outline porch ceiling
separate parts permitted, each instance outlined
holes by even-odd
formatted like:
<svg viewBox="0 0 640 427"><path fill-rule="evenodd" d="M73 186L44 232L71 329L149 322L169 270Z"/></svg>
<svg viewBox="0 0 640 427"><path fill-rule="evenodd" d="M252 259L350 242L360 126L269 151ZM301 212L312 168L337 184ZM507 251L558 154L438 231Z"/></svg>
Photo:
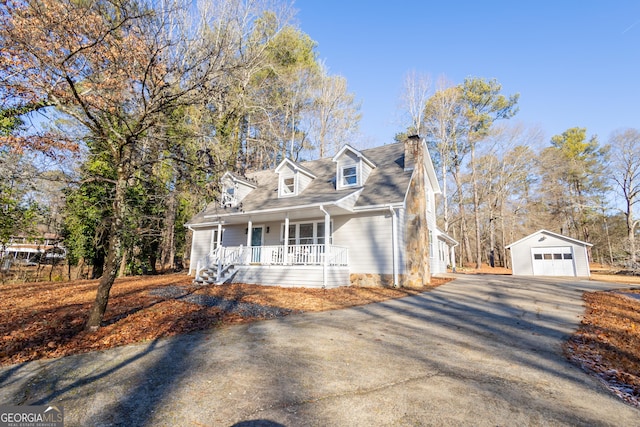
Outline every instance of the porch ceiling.
<svg viewBox="0 0 640 427"><path fill-rule="evenodd" d="M324 213L319 206L310 206L312 207L294 208L294 209L265 212L258 211L254 212L234 213L206 217L207 223L211 224L215 224L219 223L231 225L236 224L247 224L250 220L254 223L279 222L283 222L288 215L289 221L297 221L307 219L319 219L324 218ZM335 205L323 207L329 212L331 217L341 215L349 214L353 212Z"/></svg>

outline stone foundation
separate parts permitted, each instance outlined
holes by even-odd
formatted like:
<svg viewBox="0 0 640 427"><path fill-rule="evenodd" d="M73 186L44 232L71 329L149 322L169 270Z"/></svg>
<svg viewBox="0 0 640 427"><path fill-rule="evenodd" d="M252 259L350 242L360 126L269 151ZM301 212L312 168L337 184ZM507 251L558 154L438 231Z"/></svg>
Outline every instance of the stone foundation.
<svg viewBox="0 0 640 427"><path fill-rule="evenodd" d="M393 274L369 274L361 273L359 274L350 274L350 278L351 286L362 287L393 287Z"/></svg>
<svg viewBox="0 0 640 427"><path fill-rule="evenodd" d="M350 280L351 286L360 287L376 287L389 288L393 287L393 274L372 274L360 273L358 274L350 274ZM421 289L427 287L422 280L412 280L405 275L401 274L397 276L399 282L398 287L417 289Z"/></svg>

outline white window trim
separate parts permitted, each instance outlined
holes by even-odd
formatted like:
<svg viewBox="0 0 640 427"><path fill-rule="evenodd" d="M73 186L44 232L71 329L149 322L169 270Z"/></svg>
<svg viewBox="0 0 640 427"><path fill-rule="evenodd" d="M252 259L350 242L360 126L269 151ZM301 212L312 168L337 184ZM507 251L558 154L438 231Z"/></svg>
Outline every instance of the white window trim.
<svg viewBox="0 0 640 427"><path fill-rule="evenodd" d="M279 182L279 193L280 197L287 197L296 196L298 192L298 175L296 171L292 176L286 176L288 177L281 176ZM293 179L293 192L287 192L288 187L285 183L285 179Z"/></svg>
<svg viewBox="0 0 640 427"><path fill-rule="evenodd" d="M288 235L290 240L293 238L295 239L295 245L300 245L299 226L301 224L306 224L313 223L313 238L314 244L318 244L318 238L323 236L318 236L317 232L318 224L324 224L324 220L309 220L307 221L289 222L289 226L295 226L295 236ZM332 231L334 227L333 220L330 220L329 240L329 244L333 244L333 235ZM280 242L284 244L284 231L285 223L281 223L280 230ZM324 243L327 244L327 242Z"/></svg>
<svg viewBox="0 0 640 427"><path fill-rule="evenodd" d="M222 190L221 197L221 206L229 205L234 208L238 203L237 197L238 187L235 183L231 185L224 185ZM228 193L229 188L233 189L233 194Z"/></svg>
<svg viewBox="0 0 640 427"><path fill-rule="evenodd" d="M358 186L360 179L360 173L359 169L360 169L358 164L353 164L351 165L345 165L341 166L340 173L341 177L341 186L346 188L349 187L354 187ZM346 177L355 177L355 183L346 183ZM354 174L345 175L345 169L354 169Z"/></svg>
<svg viewBox="0 0 640 427"><path fill-rule="evenodd" d="M217 249L217 241L218 241L217 237L218 227L211 229L210 246L210 251ZM225 228L222 228L221 231L220 242L220 246L224 246L223 241L224 243L224 236Z"/></svg>

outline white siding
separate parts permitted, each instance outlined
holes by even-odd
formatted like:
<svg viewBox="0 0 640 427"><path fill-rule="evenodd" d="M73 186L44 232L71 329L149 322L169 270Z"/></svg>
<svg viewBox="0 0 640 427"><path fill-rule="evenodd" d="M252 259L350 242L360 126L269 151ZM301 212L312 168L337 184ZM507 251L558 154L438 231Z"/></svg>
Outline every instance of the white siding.
<svg viewBox="0 0 640 427"><path fill-rule="evenodd" d="M366 163L362 161L360 161L361 167L361 171L362 175L359 182L361 186L364 186L373 168Z"/></svg>
<svg viewBox="0 0 640 427"><path fill-rule="evenodd" d="M334 218L334 235L333 244L340 246L349 247L349 266L352 273L393 274L392 255L392 223L390 211L354 216L342 216Z"/></svg>
<svg viewBox="0 0 640 427"><path fill-rule="evenodd" d="M427 226L429 231L430 241L430 268L431 274L437 274L442 272L446 272L446 264L444 270L439 258L438 233L436 220L435 199L434 194L429 183L428 177L425 176L427 182L426 189L426 195L425 193L427 208Z"/></svg>
<svg viewBox="0 0 640 427"><path fill-rule="evenodd" d="M531 242L522 242L516 245L515 245L510 248L511 252L512 264L512 271L513 275L533 275L533 271L531 255Z"/></svg>
<svg viewBox="0 0 640 427"><path fill-rule="evenodd" d="M240 182L239 182L237 186L237 191L236 189L237 195L237 201L240 202L253 190L253 188L244 184Z"/></svg>
<svg viewBox="0 0 640 427"><path fill-rule="evenodd" d="M270 222L262 224L257 224L265 227L263 231L264 235L264 245L281 245L284 243L280 239L281 225L284 221L280 222ZM267 228L270 230L267 232Z"/></svg>
<svg viewBox="0 0 640 427"><path fill-rule="evenodd" d="M307 187L311 182L312 178L305 174L300 172L297 172L297 184L298 188L297 190L297 194L301 194Z"/></svg>
<svg viewBox="0 0 640 427"><path fill-rule="evenodd" d="M211 240L211 229L195 229L193 232L192 247L190 261L189 274L192 274L195 270L197 266L197 262L208 254L210 250Z"/></svg>
<svg viewBox="0 0 640 427"><path fill-rule="evenodd" d="M406 250L406 236L404 230L405 230L406 212L406 208L402 208L397 210L397 216L398 222L396 226L396 229L398 233L398 262L397 264L399 269L398 274L404 274L404 267L406 263L406 258L405 254Z"/></svg>
<svg viewBox="0 0 640 427"><path fill-rule="evenodd" d="M435 240L436 250L435 256L432 260L431 266L432 270L431 269L432 274L447 273L447 267L450 263L450 252L451 250L447 242L443 240L436 237ZM436 229L436 236L440 234Z"/></svg>
<svg viewBox="0 0 640 427"><path fill-rule="evenodd" d="M314 266L240 266L232 279L232 283L242 283L289 287L302 287L321 288L323 285L323 268ZM348 267L332 267L328 269L327 288L346 286L350 286L350 276Z"/></svg>
<svg viewBox="0 0 640 427"><path fill-rule="evenodd" d="M247 239L247 235L245 232L247 225L230 225L226 226L223 226L223 237L222 246L239 246L241 245L246 246Z"/></svg>

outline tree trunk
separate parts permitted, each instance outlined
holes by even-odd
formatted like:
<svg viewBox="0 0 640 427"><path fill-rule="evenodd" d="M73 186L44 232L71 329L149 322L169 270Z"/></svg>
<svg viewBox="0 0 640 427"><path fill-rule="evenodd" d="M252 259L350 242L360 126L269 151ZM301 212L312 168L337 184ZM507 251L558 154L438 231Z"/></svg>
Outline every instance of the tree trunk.
<svg viewBox="0 0 640 427"><path fill-rule="evenodd" d="M471 161L472 183L473 193L474 215L475 225L476 245L476 268L481 268L482 261L481 244L480 216L479 209L479 196L476 173L475 156L475 147L472 143L471 148Z"/></svg>
<svg viewBox="0 0 640 427"><path fill-rule="evenodd" d="M607 221L606 216L607 215L603 214L604 229L605 229L606 236L608 248L609 260L609 265L613 265L614 261L613 260L613 254L609 229Z"/></svg>
<svg viewBox="0 0 640 427"><path fill-rule="evenodd" d="M503 266L510 269L510 260L507 256L506 241L505 237L506 231L505 229L504 210L503 204L501 204L500 210L501 232L501 249L503 262Z"/></svg>
<svg viewBox="0 0 640 427"><path fill-rule="evenodd" d="M174 267L175 248L174 239L177 197L176 196L176 191L174 188L169 194L167 201L167 210L165 215L164 226L161 239L160 258L160 269L164 272L170 270Z"/></svg>
<svg viewBox="0 0 640 427"><path fill-rule="evenodd" d="M462 185L460 177L460 166L456 164L455 170L456 170L454 178L456 185L458 196L459 213L461 224L461 237L463 249L460 254L462 258L460 263L463 267L465 262L468 262L472 260L471 247L468 234L468 227L466 221L466 213L464 207L464 201Z"/></svg>
<svg viewBox="0 0 640 427"><path fill-rule="evenodd" d="M106 255L105 257L104 248L105 242L101 241L105 239L101 239L100 247L99 247L94 255L93 259L91 261L92 268L91 275L91 279L98 279L103 275Z"/></svg>
<svg viewBox="0 0 640 427"><path fill-rule="evenodd" d="M127 251L124 251L121 256L120 263L116 277L123 277L126 275L126 271L128 259L128 255Z"/></svg>
<svg viewBox="0 0 640 427"><path fill-rule="evenodd" d="M635 234L635 229L639 221L634 221L633 214L633 206L630 199L627 199L627 203L626 216L628 237L631 257L631 261L634 267L637 261L636 249Z"/></svg>
<svg viewBox="0 0 640 427"><path fill-rule="evenodd" d="M118 272L118 257L121 247L121 234L124 221L126 180L123 176L122 170L120 167L118 171L119 177L115 187L115 195L113 205L113 218L104 272L99 282L95 300L86 324L85 329L92 331L96 331L100 326L105 312L106 312L110 291Z"/></svg>
<svg viewBox="0 0 640 427"><path fill-rule="evenodd" d="M491 217L489 221L490 231L489 229L490 237L490 249L489 260L491 268L495 267L495 219L493 216L493 212L491 216Z"/></svg>

